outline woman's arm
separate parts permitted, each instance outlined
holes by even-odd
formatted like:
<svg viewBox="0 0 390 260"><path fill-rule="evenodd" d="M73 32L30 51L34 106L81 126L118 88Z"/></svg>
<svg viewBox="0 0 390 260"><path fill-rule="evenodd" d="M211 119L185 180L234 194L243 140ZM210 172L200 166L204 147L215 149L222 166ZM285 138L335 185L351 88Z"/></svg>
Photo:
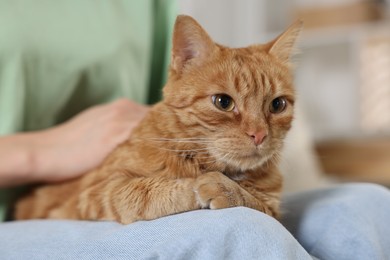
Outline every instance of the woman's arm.
<svg viewBox="0 0 390 260"><path fill-rule="evenodd" d="M32 149L31 141L35 138L33 134L18 134L2 137L0 139L0 187L13 186L24 183L29 183L33 177L32 174L29 174L32 170L34 163L33 157L34 153Z"/></svg>
<svg viewBox="0 0 390 260"><path fill-rule="evenodd" d="M133 129L143 117L148 109L144 106L137 104L125 99L121 99L112 103L93 107L83 112L64 124L42 131L26 133L21 133L0 138L0 187L14 186L22 184L38 182L56 182L76 177L99 165L108 154L119 144L126 140Z"/></svg>

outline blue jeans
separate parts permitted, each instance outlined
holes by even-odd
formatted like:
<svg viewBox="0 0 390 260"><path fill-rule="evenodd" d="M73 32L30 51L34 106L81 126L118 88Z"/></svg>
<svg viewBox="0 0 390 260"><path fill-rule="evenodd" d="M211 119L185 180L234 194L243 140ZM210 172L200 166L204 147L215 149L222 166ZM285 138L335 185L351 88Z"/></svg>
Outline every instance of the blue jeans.
<svg viewBox="0 0 390 260"><path fill-rule="evenodd" d="M325 259L390 259L390 192L381 186L369 184L347 184L333 188L289 195L284 198L282 205L284 216L281 223L266 215L248 208L232 208L220 210L200 210L166 217L152 221L141 221L126 226L111 222L40 220L0 223L0 259L7 259L169 259L310 259L314 258Z"/></svg>

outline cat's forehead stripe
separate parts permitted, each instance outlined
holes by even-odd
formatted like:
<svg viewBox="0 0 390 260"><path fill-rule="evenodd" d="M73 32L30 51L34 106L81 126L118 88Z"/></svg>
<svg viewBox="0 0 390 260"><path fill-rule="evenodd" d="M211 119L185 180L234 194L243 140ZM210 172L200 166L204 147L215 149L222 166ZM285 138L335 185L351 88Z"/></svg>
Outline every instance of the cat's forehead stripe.
<svg viewBox="0 0 390 260"><path fill-rule="evenodd" d="M273 81L266 74L260 67L263 64L259 64L255 62L242 62L242 56L241 59L236 59L237 64L233 64L233 84L236 91L242 95L246 96L249 95L258 95L264 93L275 92L275 85Z"/></svg>

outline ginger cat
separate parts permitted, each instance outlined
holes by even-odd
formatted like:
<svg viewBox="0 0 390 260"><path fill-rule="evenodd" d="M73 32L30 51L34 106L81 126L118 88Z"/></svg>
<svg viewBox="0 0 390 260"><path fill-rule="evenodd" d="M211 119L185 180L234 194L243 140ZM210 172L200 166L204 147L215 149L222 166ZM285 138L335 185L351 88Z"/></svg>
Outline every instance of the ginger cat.
<svg viewBox="0 0 390 260"><path fill-rule="evenodd" d="M126 224L141 220L149 220L172 214L205 208L216 209L239 206L246 206L278 218L282 178L277 167L277 160L284 138L290 127L293 117L294 94L290 61L294 45L302 26L301 22L297 22L273 41L262 45L255 45L244 48L229 48L215 43L195 20L188 16L181 15L177 17L174 29L172 54L169 79L164 89L164 99L153 107L128 140L111 153L101 166L77 179L59 184L41 186L17 202L15 215L16 219L47 218L98 220L113 220Z"/></svg>

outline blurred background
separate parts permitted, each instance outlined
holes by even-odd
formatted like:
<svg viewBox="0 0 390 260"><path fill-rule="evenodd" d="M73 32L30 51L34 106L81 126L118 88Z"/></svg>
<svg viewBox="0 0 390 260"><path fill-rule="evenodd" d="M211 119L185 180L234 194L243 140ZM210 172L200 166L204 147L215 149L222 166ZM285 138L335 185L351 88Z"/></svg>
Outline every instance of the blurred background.
<svg viewBox="0 0 390 260"><path fill-rule="evenodd" d="M295 124L286 143L282 165L287 181L287 190L299 190L321 186L342 181L368 181L390 186L390 0L375 1L371 0L296 0L289 1L279 0L269 1L265 0L180 0L179 13L189 14L199 21L215 41L228 46L235 47L270 41L284 30L296 19L303 19L305 27L298 47L301 53L296 57L296 87L298 95L298 104Z"/></svg>

